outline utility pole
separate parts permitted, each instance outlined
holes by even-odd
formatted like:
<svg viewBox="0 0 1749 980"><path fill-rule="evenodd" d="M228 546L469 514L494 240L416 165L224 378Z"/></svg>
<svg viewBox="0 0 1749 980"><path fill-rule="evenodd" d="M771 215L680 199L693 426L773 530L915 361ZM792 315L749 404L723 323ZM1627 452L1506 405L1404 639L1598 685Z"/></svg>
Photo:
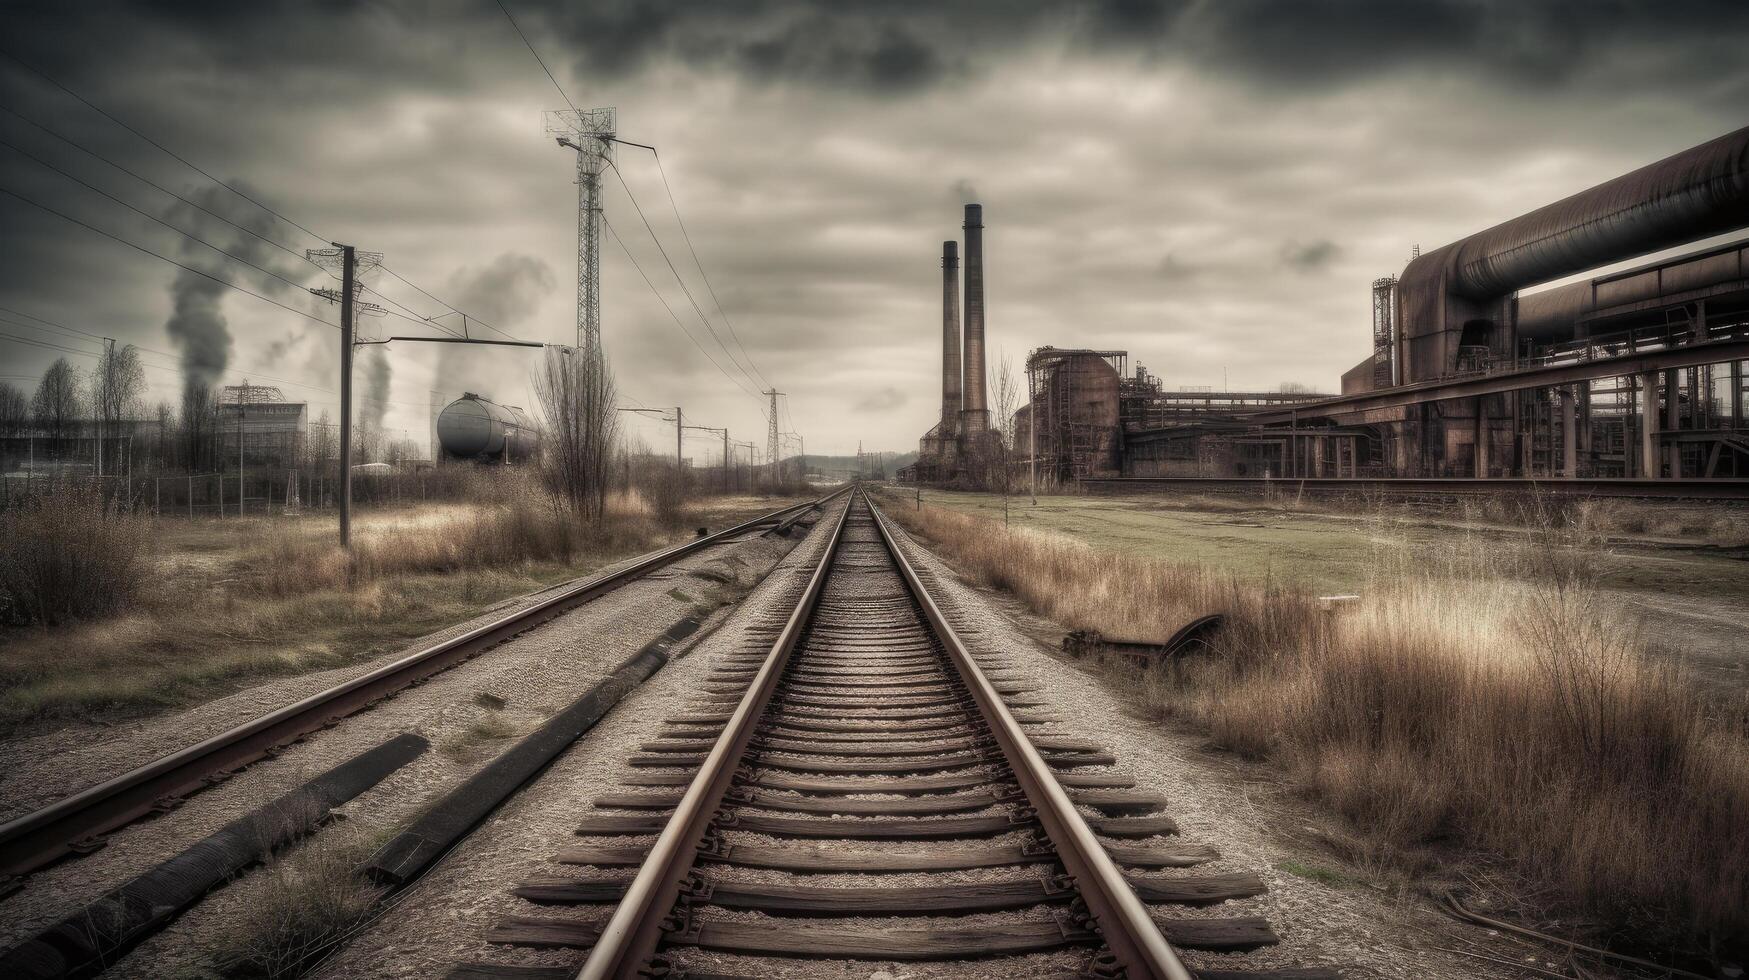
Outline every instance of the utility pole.
<svg viewBox="0 0 1749 980"><path fill-rule="evenodd" d="M341 414L339 424L340 471L339 476L339 522L341 547L350 549L352 452L352 383L354 352L356 344L355 315L360 311L381 313L381 308L375 304L358 302L356 295L361 287L359 265L362 260L367 272L379 266L383 257L381 252L357 252L354 246L332 243L334 248L306 250L306 258L331 272L336 265L340 268L341 286L339 290L312 288L311 293L341 304Z"/></svg>
<svg viewBox="0 0 1749 980"><path fill-rule="evenodd" d="M688 425L684 428L700 431L719 433L723 439L724 490L725 494L731 492L729 469L730 465L729 446L729 430L725 427L721 428L696 425Z"/></svg>
<svg viewBox="0 0 1749 980"><path fill-rule="evenodd" d="M339 528L342 549L350 549L351 498L352 408L352 390L354 347L354 292L356 284L356 251L353 245L339 246L342 254L341 321L341 369L342 375L339 443L340 447L340 475Z"/></svg>
<svg viewBox="0 0 1749 980"><path fill-rule="evenodd" d="M683 432L684 428L682 411L680 406L676 406L674 410L675 414L676 434L676 456L677 478L681 476L683 471Z"/></svg>
<svg viewBox="0 0 1749 980"><path fill-rule="evenodd" d="M246 377L238 391L239 419L238 431L239 439L239 517L244 516L245 486L245 472L244 439L248 383Z"/></svg>

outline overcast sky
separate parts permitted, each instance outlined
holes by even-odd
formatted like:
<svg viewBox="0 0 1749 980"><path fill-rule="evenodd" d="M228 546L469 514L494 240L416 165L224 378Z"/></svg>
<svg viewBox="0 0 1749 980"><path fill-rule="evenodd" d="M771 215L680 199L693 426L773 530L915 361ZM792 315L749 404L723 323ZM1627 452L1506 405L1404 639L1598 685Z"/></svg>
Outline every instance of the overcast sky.
<svg viewBox="0 0 1749 980"><path fill-rule="evenodd" d="M1399 272L1409 256L1749 123L1749 3L1721 2L1184 2L1024 3L505 0L576 105L617 107L622 137L658 147L694 247L758 379L734 366L743 355L696 272L649 153L620 147L622 176L731 355L709 335L614 175L606 178L608 220L693 337L691 341L610 236L603 245L603 336L627 405L683 405L689 418L764 444L758 381L777 384L811 453L911 449L939 412L939 245L959 235L962 202L984 204L989 350L1019 362L1042 344L1125 349L1168 384L1260 388L1294 381L1328 390L1367 352L1370 280ZM296 252L332 239L385 253L387 266L431 295L378 272L370 299L433 316L451 305L521 338L568 343L575 329L575 158L542 134L542 113L564 103L493 0L305 3L5 3L0 47L322 239L256 209L8 60L0 68L0 308L0 379L26 387L60 351L14 338L93 351L89 337L21 326L32 316L146 348L153 399L174 399L189 364L231 383L246 376L312 402L312 416L336 403L338 336L332 327L207 280L23 202L15 194L297 310L334 320L338 314L288 283L207 249L20 154L21 150L302 287L325 281L313 266L106 166L76 143ZM528 352L402 344L364 358L358 384L386 400L387 426L423 441L431 389L527 404ZM368 320L368 332L421 333L415 322ZM633 429L657 447L673 437L651 421ZM704 435L688 451L709 459L719 443Z"/></svg>

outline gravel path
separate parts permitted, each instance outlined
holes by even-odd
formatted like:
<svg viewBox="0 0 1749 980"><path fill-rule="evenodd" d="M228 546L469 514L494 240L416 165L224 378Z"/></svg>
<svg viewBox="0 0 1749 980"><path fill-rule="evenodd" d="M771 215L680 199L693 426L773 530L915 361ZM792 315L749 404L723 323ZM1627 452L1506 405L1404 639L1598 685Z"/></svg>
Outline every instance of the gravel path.
<svg viewBox="0 0 1749 980"><path fill-rule="evenodd" d="M430 751L339 811L367 833L382 833L416 814L431 798L473 773L512 739L533 730L695 606L728 602L755 584L793 545L783 538L754 538L713 547L612 592L337 725L199 795L176 812L124 829L102 850L86 858L62 862L29 878L24 890L1 902L0 946L10 946L233 819L365 749L404 732L418 732L433 743ZM60 733L5 747L0 763L16 774L7 781L7 811L25 810L302 697L537 600L544 592L508 602L476 619L420 640L405 651L343 669L278 680L184 712L119 729L103 741ZM203 953L223 936L224 910L248 899L249 878L202 904L123 963L126 976L199 976Z"/></svg>
<svg viewBox="0 0 1749 980"><path fill-rule="evenodd" d="M329 978L441 976L460 961L483 961L524 965L572 965L581 961L575 950L539 950L488 945L480 938L503 915L566 915L565 909L544 910L508 894L508 889L532 877L586 877L586 870L553 864L549 859L561 848L586 839L574 835L575 824L596 794L617 788L636 744L656 737L666 716L686 706L718 658L733 652L764 648L770 637L747 630L793 604L793 590L816 561L825 536L819 525L827 524L844 501L836 501L810 534L728 615L725 623L623 700L602 722L406 893L362 935L320 968L315 976ZM585 915L605 919L612 909L604 905ZM631 844L651 838L613 838L616 843Z"/></svg>
<svg viewBox="0 0 1749 980"><path fill-rule="evenodd" d="M1184 951L1191 968L1340 967L1345 977L1403 980L1465 980L1469 978L1519 978L1526 974L1435 949L1435 945L1453 945L1451 921L1418 902L1393 897L1363 885L1333 887L1280 870L1283 864L1307 859L1306 849L1281 837L1270 812L1258 806L1258 790L1228 769L1209 764L1196 738L1148 723L1128 696L1059 657L1024 631L999 599L966 583L947 565L893 524L902 548L927 579L945 613L976 656L1003 655L1010 671L1041 683L1046 704L1068 720L1059 731L1099 742L1116 754L1119 770L1135 777L1138 789L1159 791L1171 801L1167 811L1180 826L1183 841L1213 845L1223 854L1219 861L1178 874L1252 873L1262 878L1270 890L1264 895L1197 909L1172 908L1171 917L1260 915L1266 917L1283 940L1280 946L1241 955Z"/></svg>

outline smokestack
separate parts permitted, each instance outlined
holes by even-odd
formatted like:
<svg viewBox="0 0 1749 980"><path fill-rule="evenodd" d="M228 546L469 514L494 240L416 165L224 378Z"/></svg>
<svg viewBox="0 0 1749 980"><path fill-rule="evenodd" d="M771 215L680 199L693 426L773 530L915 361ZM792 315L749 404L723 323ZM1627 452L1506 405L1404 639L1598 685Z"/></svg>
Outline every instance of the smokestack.
<svg viewBox="0 0 1749 980"><path fill-rule="evenodd" d="M945 451L957 434L962 400L960 350L959 279L958 242L946 240L943 244L942 266L943 274L943 321L942 415L939 431Z"/></svg>
<svg viewBox="0 0 1749 980"><path fill-rule="evenodd" d="M963 410L960 430L963 435L976 435L987 430L985 351L984 347L985 309L982 251L982 209L980 204L966 204L964 211L965 265L965 301Z"/></svg>

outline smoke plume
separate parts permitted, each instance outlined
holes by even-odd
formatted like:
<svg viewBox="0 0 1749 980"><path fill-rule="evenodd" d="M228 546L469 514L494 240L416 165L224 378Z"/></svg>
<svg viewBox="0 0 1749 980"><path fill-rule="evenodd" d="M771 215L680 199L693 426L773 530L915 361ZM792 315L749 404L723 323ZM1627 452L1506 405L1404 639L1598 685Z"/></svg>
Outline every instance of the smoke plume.
<svg viewBox="0 0 1749 980"><path fill-rule="evenodd" d="M184 239L180 250L184 264L216 278L185 269L178 272L170 286L173 308L165 327L173 343L183 355L185 389L210 389L221 381L229 364L234 344L222 306L238 266L228 262L217 251L190 239ZM260 238L224 223L186 204L178 204L167 216L172 224L190 231L240 260L271 270L270 246ZM265 237L275 235L275 219L260 212L239 216L243 203L229 192L214 185L192 195L192 200L209 211L228 215L239 224ZM256 274L249 281L250 288L272 294L285 291L285 282ZM256 196L245 184L233 183L246 193ZM276 270L285 276L289 270Z"/></svg>
<svg viewBox="0 0 1749 980"><path fill-rule="evenodd" d="M557 280L551 267L538 257L505 252L483 267L459 269L451 278L449 291L457 307L508 333L519 336L543 299L556 288ZM482 355L493 348L440 345L434 386L451 398L465 391L473 391L500 399L511 397L509 392L521 390L530 366L523 357ZM482 325L470 323L469 330L476 335L503 338ZM451 317L444 322L459 330L459 318Z"/></svg>
<svg viewBox="0 0 1749 980"><path fill-rule="evenodd" d="M390 404L391 366L382 346L366 347L367 352L363 358L364 381L362 402L360 406L360 422L366 431L380 434L383 430L386 415Z"/></svg>

